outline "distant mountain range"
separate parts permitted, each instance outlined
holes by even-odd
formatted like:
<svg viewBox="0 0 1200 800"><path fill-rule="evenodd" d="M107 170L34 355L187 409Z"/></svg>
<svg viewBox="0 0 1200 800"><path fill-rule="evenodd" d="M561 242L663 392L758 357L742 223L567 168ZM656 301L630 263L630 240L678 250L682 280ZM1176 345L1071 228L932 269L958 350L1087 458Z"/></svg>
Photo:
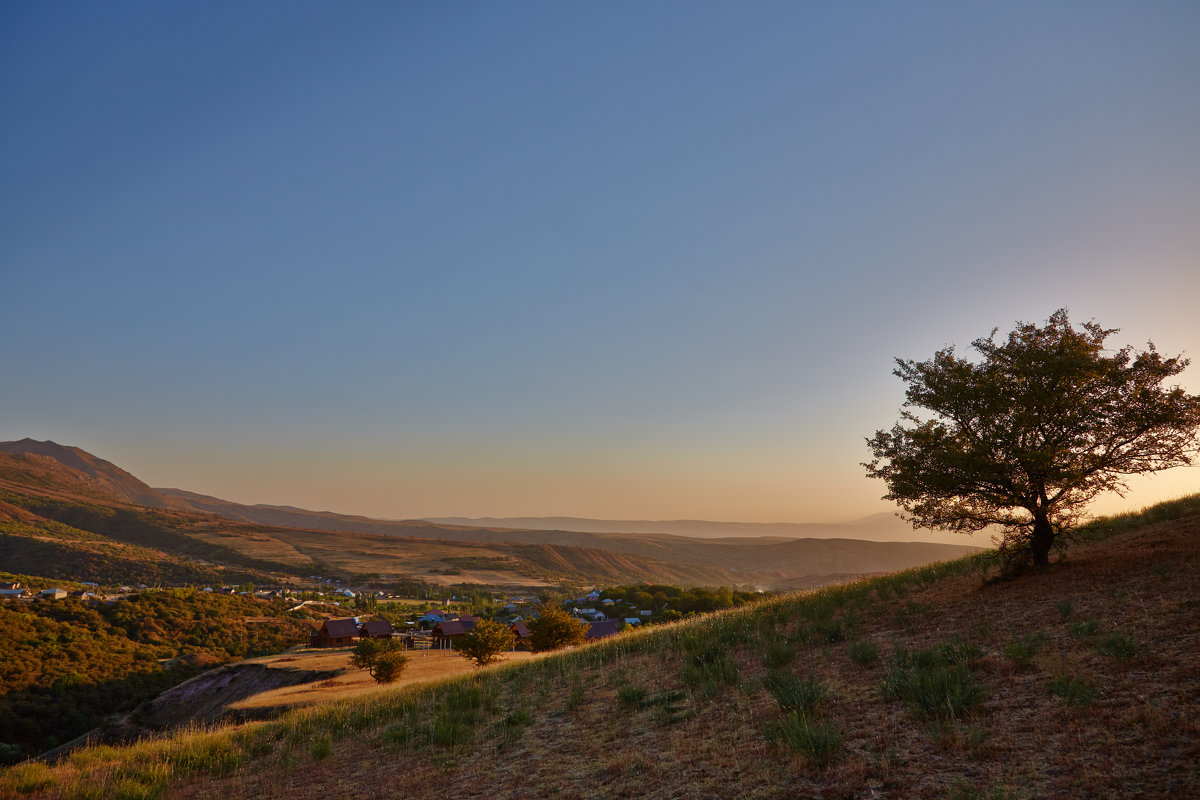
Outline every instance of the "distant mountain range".
<svg viewBox="0 0 1200 800"><path fill-rule="evenodd" d="M918 536L908 525L886 513L848 524L736 523L701 521L639 521L572 518L447 518L393 521L281 506L245 505L178 489L154 489L115 465L78 448L26 439L0 443L0 452L14 457L0 463L0 489L31 490L43 496L122 502L160 511L157 523L177 538L184 529L210 547L233 548L245 559L288 565L297 570L337 567L352 573L385 572L446 581L441 574L460 575L463 564L477 581L520 582L529 578L753 585L775 588L811 586L864 574L893 571L981 550L971 545L894 540ZM171 513L227 519L224 525L196 523L194 516L167 525Z"/></svg>
<svg viewBox="0 0 1200 800"><path fill-rule="evenodd" d="M849 538L876 541L929 541L928 532L917 533L911 526L894 514L884 512L849 523L755 523L696 520L620 520L565 517L515 517L503 518L429 517L427 521L443 524L480 527L544 530L561 530L602 533L649 533L712 539L750 539Z"/></svg>

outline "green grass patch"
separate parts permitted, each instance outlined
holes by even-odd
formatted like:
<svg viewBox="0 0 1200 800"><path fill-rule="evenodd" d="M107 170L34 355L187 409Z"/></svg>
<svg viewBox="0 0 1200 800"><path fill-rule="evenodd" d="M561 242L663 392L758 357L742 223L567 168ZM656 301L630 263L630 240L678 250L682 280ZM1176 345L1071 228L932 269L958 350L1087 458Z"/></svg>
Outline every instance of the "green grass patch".
<svg viewBox="0 0 1200 800"><path fill-rule="evenodd" d="M885 696L901 700L920 716L928 718L956 719L975 708L986 698L986 691L969 667L966 660L969 656L962 646L953 644L934 649L910 652L898 647L884 679L883 688Z"/></svg>
<svg viewBox="0 0 1200 800"><path fill-rule="evenodd" d="M848 649L848 654L852 662L865 669L869 669L875 667L879 660L880 656L879 648L874 642L867 640L860 640L851 644Z"/></svg>
<svg viewBox="0 0 1200 800"><path fill-rule="evenodd" d="M1050 689L1052 693L1060 697L1070 705L1078 707L1089 707L1100 692L1094 681L1085 676L1071 676L1061 675L1052 679L1050 683Z"/></svg>
<svg viewBox="0 0 1200 800"><path fill-rule="evenodd" d="M1044 631L1038 630L1033 632L1012 638L1003 646L1003 652L1012 662L1018 671L1026 671L1031 669L1034 657L1045 647L1046 637Z"/></svg>
<svg viewBox="0 0 1200 800"><path fill-rule="evenodd" d="M795 658L795 652L794 648L784 641L772 641L767 647L763 654L762 661L763 665L769 669L777 669L788 665Z"/></svg>
<svg viewBox="0 0 1200 800"><path fill-rule="evenodd" d="M1095 643L1094 648L1101 654L1114 659L1123 661L1132 659L1139 655L1141 648L1138 643L1120 632L1113 632L1101 636Z"/></svg>
<svg viewBox="0 0 1200 800"><path fill-rule="evenodd" d="M764 687L774 698L783 711L811 712L827 694L827 689L818 678L803 678L784 670L776 670L769 673L764 682Z"/></svg>
<svg viewBox="0 0 1200 800"><path fill-rule="evenodd" d="M783 744L803 757L815 768L824 768L840 756L844 750L844 736L842 730L832 723L816 720L808 715L791 711L768 729L768 738Z"/></svg>

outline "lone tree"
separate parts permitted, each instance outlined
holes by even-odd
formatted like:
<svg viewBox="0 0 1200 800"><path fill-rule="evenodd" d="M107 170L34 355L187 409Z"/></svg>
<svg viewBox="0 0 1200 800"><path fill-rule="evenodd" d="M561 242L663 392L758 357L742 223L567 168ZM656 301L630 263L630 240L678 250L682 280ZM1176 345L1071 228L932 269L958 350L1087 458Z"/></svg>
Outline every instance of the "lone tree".
<svg viewBox="0 0 1200 800"><path fill-rule="evenodd" d="M570 616L564 609L556 605L545 604L538 608L539 616L527 622L527 627L530 633L530 645L533 652L542 652L582 644L585 640L588 627L587 623Z"/></svg>
<svg viewBox="0 0 1200 800"><path fill-rule="evenodd" d="M409 659L402 641L396 639L362 638L352 651L350 662L354 667L368 671L377 683L389 683L398 680L406 667Z"/></svg>
<svg viewBox="0 0 1200 800"><path fill-rule="evenodd" d="M468 632L461 637L455 646L459 654L475 662L477 667L483 667L497 660L499 654L515 647L516 635L509 626L492 620L482 619Z"/></svg>
<svg viewBox="0 0 1200 800"><path fill-rule="evenodd" d="M867 441L875 457L864 465L869 476L885 479L889 492L884 498L898 502L913 526L971 532L996 524L1004 530L1000 547L1011 573L1048 564L1051 549L1079 519L1087 503L1103 492L1126 490L1125 477L1188 464L1200 445L1200 397L1162 383L1186 369L1188 359L1162 357L1151 342L1142 353L1127 347L1105 352L1104 340L1118 329L1104 329L1093 321L1074 329L1061 308L1042 326L1020 322L1004 342L996 342L996 332L971 344L982 358L972 361L957 357L952 346L921 362L898 359L894 373L907 384L905 408L926 408L933 416L925 421L907 409L891 431L880 430Z"/></svg>

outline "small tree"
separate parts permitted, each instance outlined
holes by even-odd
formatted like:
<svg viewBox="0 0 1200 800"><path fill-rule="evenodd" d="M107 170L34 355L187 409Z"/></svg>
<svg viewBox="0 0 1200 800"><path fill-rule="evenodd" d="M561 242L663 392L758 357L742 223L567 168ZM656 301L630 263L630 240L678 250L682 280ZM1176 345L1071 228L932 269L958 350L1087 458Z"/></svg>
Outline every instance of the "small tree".
<svg viewBox="0 0 1200 800"><path fill-rule="evenodd" d="M510 626L491 620L483 619L478 621L470 631L460 637L456 645L457 652L462 656L474 661L477 667L482 667L494 662L501 653L514 647L517 638Z"/></svg>
<svg viewBox="0 0 1200 800"><path fill-rule="evenodd" d="M971 344L982 357L976 362L956 357L951 346L924 363L897 359L895 374L907 383L905 408L920 407L934 414L926 421L905 409L901 422L867 440L875 459L863 465L869 476L885 479L889 492L884 498L898 502L914 526L971 532L996 524L1004 530L1001 545L1011 571L1048 564L1049 554L1063 532L1077 522L1088 502L1103 492L1126 490L1125 477L1188 464L1200 444L1200 397L1162 383L1186 369L1187 359L1162 357L1151 342L1143 353L1127 347L1105 353L1104 340L1114 332L1089 321L1079 331L1069 323L1067 311L1060 308L1043 327L1020 322L1004 342L996 343L996 332Z"/></svg>
<svg viewBox="0 0 1200 800"><path fill-rule="evenodd" d="M541 605L538 610L539 616L526 624L530 634L530 645L533 652L541 652L581 644L585 641L588 627L587 623L570 616L564 609L556 605Z"/></svg>
<svg viewBox="0 0 1200 800"><path fill-rule="evenodd" d="M399 679L407 665L409 657L405 651L403 642L397 639L371 638L362 638L351 653L351 664L357 668L368 671L378 683L389 683Z"/></svg>

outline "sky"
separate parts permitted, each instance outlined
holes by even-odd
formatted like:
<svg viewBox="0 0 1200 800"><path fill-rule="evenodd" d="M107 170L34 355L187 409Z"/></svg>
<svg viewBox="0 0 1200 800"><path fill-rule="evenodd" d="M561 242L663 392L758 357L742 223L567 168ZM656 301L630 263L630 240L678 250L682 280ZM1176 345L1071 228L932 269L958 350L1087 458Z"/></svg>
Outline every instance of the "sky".
<svg viewBox="0 0 1200 800"><path fill-rule="evenodd" d="M1193 2L670 2L113 2L0 4L0 361L0 439L51 439L107 458L153 486L182 488L228 499L386 517L560 515L632 519L840 522L891 509L882 482L865 477L866 438L896 422L905 387L891 372L894 358L918 359L1068 307L1072 319L1121 329L1110 341L1200 357L1200 4ZM1101 513L1200 491L1200 466L1133 481L1129 495L1096 504ZM1178 380L1200 392L1200 364Z"/></svg>

